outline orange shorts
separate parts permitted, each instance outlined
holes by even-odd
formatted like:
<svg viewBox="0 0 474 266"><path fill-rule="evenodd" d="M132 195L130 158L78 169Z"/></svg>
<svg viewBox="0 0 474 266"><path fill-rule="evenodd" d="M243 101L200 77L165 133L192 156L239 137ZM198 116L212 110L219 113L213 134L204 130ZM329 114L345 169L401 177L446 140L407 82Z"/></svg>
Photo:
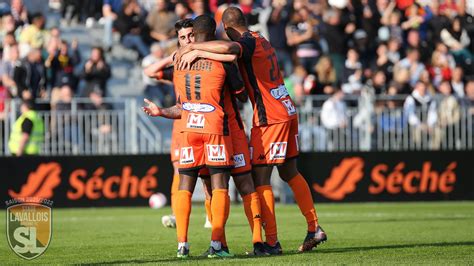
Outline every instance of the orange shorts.
<svg viewBox="0 0 474 266"><path fill-rule="evenodd" d="M256 166L261 165L261 166L268 165L278 165L283 163L287 160L297 157L299 153L298 134L298 119L293 119L289 121L265 126L254 126L251 131L250 149L251 155L252 165Z"/></svg>
<svg viewBox="0 0 474 266"><path fill-rule="evenodd" d="M180 147L181 132L175 132L175 130L172 131L172 132L170 148L171 161L173 162L177 162L179 161Z"/></svg>
<svg viewBox="0 0 474 266"><path fill-rule="evenodd" d="M183 132L181 140L180 151L179 170L186 170L199 169L205 166L212 168L233 168L234 165L232 156L233 152L231 138L230 136L225 136L212 134L208 134L189 132Z"/></svg>
<svg viewBox="0 0 474 266"><path fill-rule="evenodd" d="M244 130L240 130L234 131L231 130L231 134L233 149L233 154L234 167L231 171L231 175L233 176L245 174L251 172L250 152L247 139ZM206 178L210 176L209 170L206 168L202 168L199 172L200 177Z"/></svg>

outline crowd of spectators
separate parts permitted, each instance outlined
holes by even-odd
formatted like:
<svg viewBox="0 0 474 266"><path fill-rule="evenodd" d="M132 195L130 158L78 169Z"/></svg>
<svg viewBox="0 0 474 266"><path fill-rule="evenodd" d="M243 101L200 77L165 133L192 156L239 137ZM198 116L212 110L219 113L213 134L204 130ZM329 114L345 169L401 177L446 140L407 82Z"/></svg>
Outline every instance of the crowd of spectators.
<svg viewBox="0 0 474 266"><path fill-rule="evenodd" d="M474 115L474 1L464 0L209 0L49 0L51 6L61 10L62 20L61 27L45 28L45 14L29 13L22 0L12 0L10 6L2 11L0 38L2 48L0 97L31 99L43 98L51 101L51 108L65 108L64 102L73 97L106 97L107 81L111 76L111 67L104 58L114 47L114 34L119 34L119 44L138 53L137 65L145 67L168 54L176 48L174 24L178 19L193 18L202 14L211 14L217 20L219 37L226 38L220 22L222 14L226 7L234 5L242 9L252 30L258 31L268 39L273 46L289 92L299 105L303 105L308 95L326 95L327 102L315 103L328 115L321 118L322 124L331 130L347 126L345 110L358 104L371 104L374 110L404 108L408 124L420 131L433 129L434 125L445 127L458 119L459 108L467 107ZM81 58L77 41L67 42L61 37L61 28L76 23L103 29L101 46L93 47L89 59ZM144 77L145 94L165 105L175 98L170 84ZM382 117L378 122L390 129L390 122ZM450 115L442 114L446 110L450 111ZM421 120L419 112L425 112Z"/></svg>

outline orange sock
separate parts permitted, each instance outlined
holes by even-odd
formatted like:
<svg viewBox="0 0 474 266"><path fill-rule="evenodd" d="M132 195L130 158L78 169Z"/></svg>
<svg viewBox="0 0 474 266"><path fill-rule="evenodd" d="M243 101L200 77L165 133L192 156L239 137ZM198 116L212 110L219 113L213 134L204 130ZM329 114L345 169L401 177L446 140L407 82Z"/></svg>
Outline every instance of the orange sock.
<svg viewBox="0 0 474 266"><path fill-rule="evenodd" d="M176 194L176 199L179 204L176 204L176 214L175 212L176 220L177 236L178 242L187 242L187 238L189 223L189 219L191 211L191 201L192 193L188 191L184 190L179 190Z"/></svg>
<svg viewBox="0 0 474 266"><path fill-rule="evenodd" d="M211 199L205 199L205 208L207 217L212 224L212 220L211 203Z"/></svg>
<svg viewBox="0 0 474 266"><path fill-rule="evenodd" d="M174 174L171 188L171 206L173 214L176 214L175 207L176 209L176 198L179 186L179 174Z"/></svg>
<svg viewBox="0 0 474 266"><path fill-rule="evenodd" d="M221 240L222 245L223 247L227 247L228 246L227 244L226 237L225 228L224 226L223 234ZM225 219L227 222L230 212L230 197L229 199L229 204L226 205L225 214ZM212 224L212 221L211 222Z"/></svg>
<svg viewBox="0 0 474 266"><path fill-rule="evenodd" d="M262 227L261 220L261 213L260 200L257 192L253 192L253 193L243 196L244 209L252 232L252 242L254 243L263 242L261 228Z"/></svg>
<svg viewBox="0 0 474 266"><path fill-rule="evenodd" d="M224 233L224 229L226 221L226 209L228 209L230 204L230 198L228 194L228 189L214 189L212 192L211 210L212 212L212 233L211 240L216 241L221 241Z"/></svg>
<svg viewBox="0 0 474 266"><path fill-rule="evenodd" d="M272 187L269 185L260 186L255 188L259 196L261 205L261 211L263 222L265 223L264 227L265 231L266 241L269 245L275 245L278 240L277 235L277 229L275 213L274 198Z"/></svg>
<svg viewBox="0 0 474 266"><path fill-rule="evenodd" d="M314 206L313 200L310 189L306 181L302 175L298 173L299 174L291 179L288 183L292 190L296 201L300 209L301 213L305 216L308 226L308 232L315 232L318 221L317 215Z"/></svg>

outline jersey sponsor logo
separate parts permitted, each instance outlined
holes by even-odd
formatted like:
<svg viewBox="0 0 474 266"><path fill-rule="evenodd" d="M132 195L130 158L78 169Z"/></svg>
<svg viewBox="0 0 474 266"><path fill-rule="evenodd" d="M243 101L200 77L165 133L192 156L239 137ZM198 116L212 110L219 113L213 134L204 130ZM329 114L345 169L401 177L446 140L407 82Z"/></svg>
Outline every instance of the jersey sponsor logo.
<svg viewBox="0 0 474 266"><path fill-rule="evenodd" d="M288 113L288 115L292 115L296 114L296 109L291 100L292 99L286 99L282 101L282 102L286 108Z"/></svg>
<svg viewBox="0 0 474 266"><path fill-rule="evenodd" d="M193 148L191 147L183 147L182 149L181 147L180 160L180 164L191 164L195 162L193 151Z"/></svg>
<svg viewBox="0 0 474 266"><path fill-rule="evenodd" d="M270 90L271 95L277 100L278 100L285 97L289 96L289 94L286 87L282 84L275 88Z"/></svg>
<svg viewBox="0 0 474 266"><path fill-rule="evenodd" d="M233 156L234 160L234 168L238 168L246 166L245 158L244 154L236 154Z"/></svg>
<svg viewBox="0 0 474 266"><path fill-rule="evenodd" d="M224 162L226 161L225 146L223 145L206 145L208 160L212 162Z"/></svg>
<svg viewBox="0 0 474 266"><path fill-rule="evenodd" d="M287 142L275 142L270 144L270 160L279 159L284 159L286 158L287 146Z"/></svg>
<svg viewBox="0 0 474 266"><path fill-rule="evenodd" d="M187 123L186 127L189 128L203 129L204 127L205 122L205 118L203 114L201 114L189 113L188 116Z"/></svg>
<svg viewBox="0 0 474 266"><path fill-rule="evenodd" d="M196 112L207 113L212 112L216 109L213 105L204 103L194 103L186 102L182 104L182 109L183 109L190 112Z"/></svg>

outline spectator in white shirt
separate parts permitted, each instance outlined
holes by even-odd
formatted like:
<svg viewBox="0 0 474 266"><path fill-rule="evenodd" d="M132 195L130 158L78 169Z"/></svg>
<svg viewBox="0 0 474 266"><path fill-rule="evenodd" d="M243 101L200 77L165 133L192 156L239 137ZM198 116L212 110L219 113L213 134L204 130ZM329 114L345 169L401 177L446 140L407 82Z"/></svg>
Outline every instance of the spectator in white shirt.
<svg viewBox="0 0 474 266"><path fill-rule="evenodd" d="M343 100L344 94L340 89L336 89L333 95L327 100L323 103L322 107L321 116L321 120L323 125L326 129L335 130L341 128L345 128L347 124L346 106Z"/></svg>

